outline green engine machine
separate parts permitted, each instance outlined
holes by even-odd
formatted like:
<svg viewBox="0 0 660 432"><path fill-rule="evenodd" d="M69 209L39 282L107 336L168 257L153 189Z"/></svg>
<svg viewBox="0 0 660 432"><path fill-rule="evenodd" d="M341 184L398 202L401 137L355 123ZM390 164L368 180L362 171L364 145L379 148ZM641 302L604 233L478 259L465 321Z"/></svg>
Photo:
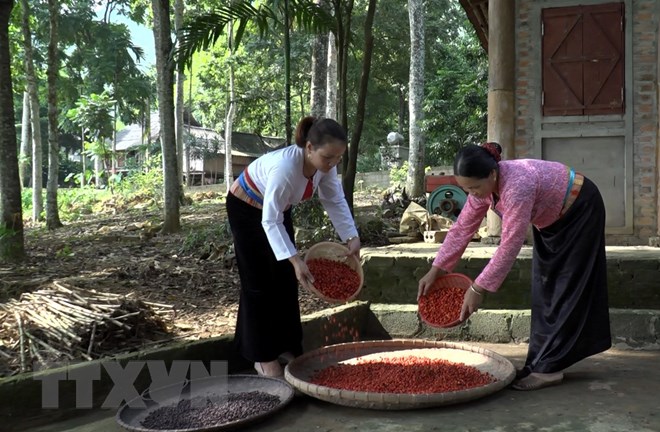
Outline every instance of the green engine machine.
<svg viewBox="0 0 660 432"><path fill-rule="evenodd" d="M467 194L458 185L454 176L438 175L430 175L425 177L425 187L426 191L429 195L427 201L427 211L431 214L437 214L455 221L460 213L467 199Z"/></svg>

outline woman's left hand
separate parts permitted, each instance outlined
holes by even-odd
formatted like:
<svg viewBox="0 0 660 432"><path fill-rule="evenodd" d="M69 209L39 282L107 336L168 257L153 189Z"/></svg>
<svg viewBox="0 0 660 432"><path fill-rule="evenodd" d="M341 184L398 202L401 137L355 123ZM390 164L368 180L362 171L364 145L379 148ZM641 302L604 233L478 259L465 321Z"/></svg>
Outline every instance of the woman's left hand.
<svg viewBox="0 0 660 432"><path fill-rule="evenodd" d="M347 245L347 246L349 250L349 254L347 255L351 255L355 256L359 261L360 257L360 253L361 245L360 238L356 236L348 240Z"/></svg>
<svg viewBox="0 0 660 432"><path fill-rule="evenodd" d="M483 300L485 290L473 284L472 287L468 288L465 293L462 307L460 317L461 322L465 321L470 315L477 311Z"/></svg>

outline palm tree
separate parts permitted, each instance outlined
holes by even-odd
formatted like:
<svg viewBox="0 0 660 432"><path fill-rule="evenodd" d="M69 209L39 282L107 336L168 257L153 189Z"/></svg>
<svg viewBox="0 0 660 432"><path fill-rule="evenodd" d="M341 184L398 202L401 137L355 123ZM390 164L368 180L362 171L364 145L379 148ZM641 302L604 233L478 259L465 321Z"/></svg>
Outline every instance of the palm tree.
<svg viewBox="0 0 660 432"><path fill-rule="evenodd" d="M290 45L289 40L290 30L294 25L303 30L318 33L328 32L331 28L333 20L329 13L312 0L271 0L254 7L249 0L237 0L228 5L221 6L213 11L195 16L190 22L183 26L178 35L178 43L175 52L176 60L180 68L185 68L191 64L193 54L198 51L205 50L214 45L222 34L226 26L233 21L237 22L233 48L238 47L248 23L253 23L257 28L261 37L265 37L270 33L280 30L283 36L285 75L285 124L287 142L291 142L292 130L290 99Z"/></svg>

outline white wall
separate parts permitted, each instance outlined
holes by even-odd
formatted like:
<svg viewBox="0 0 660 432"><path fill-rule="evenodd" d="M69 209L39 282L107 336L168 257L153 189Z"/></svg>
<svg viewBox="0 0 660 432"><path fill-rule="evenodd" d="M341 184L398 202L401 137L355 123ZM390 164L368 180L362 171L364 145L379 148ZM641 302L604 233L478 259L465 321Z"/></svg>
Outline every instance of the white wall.
<svg viewBox="0 0 660 432"><path fill-rule="evenodd" d="M391 186L390 181L389 171L376 171L378 172L357 173L355 181L355 191L366 190L374 188L385 189ZM427 175L453 175L453 168L450 166L438 166L436 167L431 167L431 171ZM364 183L360 183L361 180Z"/></svg>

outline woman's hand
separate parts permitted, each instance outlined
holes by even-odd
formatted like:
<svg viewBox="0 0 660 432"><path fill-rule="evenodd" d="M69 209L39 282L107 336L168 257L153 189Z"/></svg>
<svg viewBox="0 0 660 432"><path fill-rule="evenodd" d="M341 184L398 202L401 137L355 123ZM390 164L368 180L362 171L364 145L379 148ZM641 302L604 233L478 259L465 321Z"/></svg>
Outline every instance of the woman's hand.
<svg viewBox="0 0 660 432"><path fill-rule="evenodd" d="M352 255L359 260L360 256L361 242L359 237L356 236L351 238L347 241L347 246L349 250L349 251L348 255Z"/></svg>
<svg viewBox="0 0 660 432"><path fill-rule="evenodd" d="M461 311L460 318L461 322L465 321L470 315L477 311L482 302L485 291L484 289L472 283L472 286L466 290Z"/></svg>
<svg viewBox="0 0 660 432"><path fill-rule="evenodd" d="M431 266L431 268L419 281L418 285L418 289L417 302L421 296L426 294L437 278L447 273L446 271L441 269L437 267Z"/></svg>
<svg viewBox="0 0 660 432"><path fill-rule="evenodd" d="M296 277L299 282L304 288L309 290L313 284L314 278L305 262L301 259L299 255L296 255L288 259L293 264L296 276Z"/></svg>

